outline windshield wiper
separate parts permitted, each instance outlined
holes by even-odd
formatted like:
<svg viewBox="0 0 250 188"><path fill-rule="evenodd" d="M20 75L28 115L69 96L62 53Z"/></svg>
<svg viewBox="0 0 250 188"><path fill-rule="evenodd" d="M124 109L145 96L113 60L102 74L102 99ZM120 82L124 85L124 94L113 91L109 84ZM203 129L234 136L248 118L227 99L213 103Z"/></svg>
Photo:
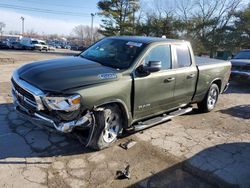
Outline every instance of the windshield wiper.
<svg viewBox="0 0 250 188"><path fill-rule="evenodd" d="M119 69L121 68L115 65L111 64L106 65L105 63L105 66L108 66L115 69Z"/></svg>
<svg viewBox="0 0 250 188"><path fill-rule="evenodd" d="M110 67L116 69L120 69L120 68L114 65L110 64L106 64L95 59L94 59L87 57L84 56L80 54L79 56L88 60L96 62L104 66Z"/></svg>
<svg viewBox="0 0 250 188"><path fill-rule="evenodd" d="M84 56L80 54L79 56L88 60L96 62L102 65L103 65L103 63L97 60L87 57Z"/></svg>

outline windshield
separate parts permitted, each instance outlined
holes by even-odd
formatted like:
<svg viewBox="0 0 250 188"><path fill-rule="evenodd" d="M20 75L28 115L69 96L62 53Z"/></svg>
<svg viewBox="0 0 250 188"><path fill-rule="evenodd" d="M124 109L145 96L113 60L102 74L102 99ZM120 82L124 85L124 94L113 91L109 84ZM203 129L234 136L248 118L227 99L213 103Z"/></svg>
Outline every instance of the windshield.
<svg viewBox="0 0 250 188"><path fill-rule="evenodd" d="M45 42L39 42L39 44L43 45L47 45L46 44Z"/></svg>
<svg viewBox="0 0 250 188"><path fill-rule="evenodd" d="M241 51L233 58L236 59L250 59L250 51Z"/></svg>
<svg viewBox="0 0 250 188"><path fill-rule="evenodd" d="M109 39L104 39L98 42L80 54L81 57L100 63L103 65L115 68L124 69L128 68L133 62L140 52L141 52L145 45L142 43L134 42L126 40L118 39L113 39L107 38Z"/></svg>
<svg viewBox="0 0 250 188"><path fill-rule="evenodd" d="M30 42L33 44L38 44L38 41L34 40Z"/></svg>

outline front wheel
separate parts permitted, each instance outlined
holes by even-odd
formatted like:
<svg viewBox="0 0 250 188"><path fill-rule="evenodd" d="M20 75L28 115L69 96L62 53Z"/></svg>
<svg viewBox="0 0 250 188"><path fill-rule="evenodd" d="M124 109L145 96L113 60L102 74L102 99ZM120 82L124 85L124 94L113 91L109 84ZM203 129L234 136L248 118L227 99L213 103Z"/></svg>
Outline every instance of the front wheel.
<svg viewBox="0 0 250 188"><path fill-rule="evenodd" d="M103 111L99 111L95 112L96 128L95 128L91 143L90 142L90 147L96 150L100 150L106 148L110 146L117 140L117 136L118 136L122 129L122 125L121 112L120 108L116 105L109 105L105 106Z"/></svg>
<svg viewBox="0 0 250 188"><path fill-rule="evenodd" d="M214 109L218 99L219 93L219 89L217 85L218 84L212 84L209 89L205 97L201 102L197 103L199 110L203 112L209 112L213 110Z"/></svg>

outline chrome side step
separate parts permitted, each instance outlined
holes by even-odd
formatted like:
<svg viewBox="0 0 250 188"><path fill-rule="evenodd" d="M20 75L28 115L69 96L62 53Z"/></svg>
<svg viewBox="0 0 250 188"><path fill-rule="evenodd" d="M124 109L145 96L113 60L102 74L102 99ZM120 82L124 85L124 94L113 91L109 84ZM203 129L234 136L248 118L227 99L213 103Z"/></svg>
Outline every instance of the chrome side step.
<svg viewBox="0 0 250 188"><path fill-rule="evenodd" d="M192 111L192 107L186 107L188 108L179 109L168 114L169 115L164 114L163 116L159 116L142 122L137 123L139 124L134 125L132 130L135 131L139 131L144 129L149 128L158 124L162 123L171 119L176 116L178 116L188 113Z"/></svg>

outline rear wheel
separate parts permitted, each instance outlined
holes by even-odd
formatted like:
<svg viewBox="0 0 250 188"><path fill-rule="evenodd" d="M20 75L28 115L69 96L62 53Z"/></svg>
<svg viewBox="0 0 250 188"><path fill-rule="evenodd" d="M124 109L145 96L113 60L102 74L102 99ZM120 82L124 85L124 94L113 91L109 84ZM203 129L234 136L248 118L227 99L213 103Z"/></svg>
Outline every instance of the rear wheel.
<svg viewBox="0 0 250 188"><path fill-rule="evenodd" d="M117 140L117 136L118 136L122 129L122 125L121 112L120 108L116 105L108 105L106 106L105 106L103 111L97 111L95 114L96 124L96 128L95 128L91 143L90 142L90 147L94 149L99 150L106 148L110 146Z"/></svg>
<svg viewBox="0 0 250 188"><path fill-rule="evenodd" d="M197 103L199 110L203 112L209 112L213 110L214 109L218 99L219 93L219 89L217 85L218 84L212 84L209 89L205 97L201 102Z"/></svg>

